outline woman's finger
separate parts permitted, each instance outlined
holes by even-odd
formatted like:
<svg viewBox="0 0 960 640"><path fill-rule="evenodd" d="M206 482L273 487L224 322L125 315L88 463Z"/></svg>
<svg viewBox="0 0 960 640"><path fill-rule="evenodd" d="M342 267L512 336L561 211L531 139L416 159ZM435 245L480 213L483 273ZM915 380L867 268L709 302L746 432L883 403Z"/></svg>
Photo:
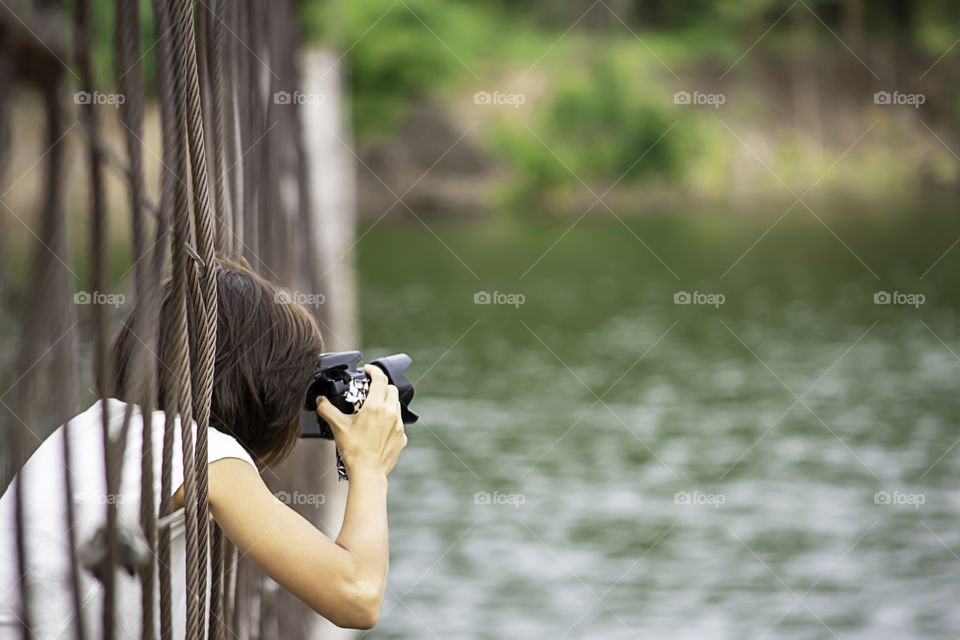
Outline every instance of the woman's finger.
<svg viewBox="0 0 960 640"><path fill-rule="evenodd" d="M386 402L390 409L397 411L399 416L399 389L394 385L390 384L387 386L386 397Z"/></svg>
<svg viewBox="0 0 960 640"><path fill-rule="evenodd" d="M364 371L371 377L371 384L367 394L368 399L372 398L378 401L382 401L386 400L387 387L389 386L389 382L385 373L380 368L375 365L368 364L364 366Z"/></svg>

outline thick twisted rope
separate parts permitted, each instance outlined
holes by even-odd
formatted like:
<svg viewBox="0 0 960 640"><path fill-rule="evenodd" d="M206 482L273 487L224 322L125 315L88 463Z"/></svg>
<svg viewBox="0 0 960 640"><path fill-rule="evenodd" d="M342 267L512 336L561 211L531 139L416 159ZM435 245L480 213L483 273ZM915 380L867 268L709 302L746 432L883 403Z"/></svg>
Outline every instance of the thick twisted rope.
<svg viewBox="0 0 960 640"><path fill-rule="evenodd" d="M190 260L184 248L190 240L189 199L187 191L187 154L184 136L186 106L181 98L181 84L178 68L163 71L170 82L171 93L162 94L162 99L170 100L175 104L170 134L165 136L165 145L170 142L173 158L172 168L176 179L173 183L173 240L171 245L173 282L172 302L177 308L172 315L173 325L170 329L173 351L172 362L165 363L173 373L173 380L179 389L178 404L181 426L181 439L183 466L183 487L185 512L186 590L186 633L188 638L198 638L201 628L200 590L198 558L198 540L196 466L191 425L193 410L189 341L187 322L186 293L189 264ZM176 42L177 32L170 0L153 0L160 35L170 29ZM161 553L169 559L169 535L161 535ZM168 54L172 52L172 58L177 58L178 43L166 47ZM161 598L169 596L170 585L161 583ZM168 430L172 428L170 411L167 415ZM166 625L165 615L162 609L161 616L162 624ZM169 64L170 57L165 56L164 64Z"/></svg>
<svg viewBox="0 0 960 640"><path fill-rule="evenodd" d="M176 307L173 316L174 361L173 368L179 387L179 407L183 468L183 491L186 516L185 531L187 615L187 638L197 638L201 627L200 612L201 599L200 590L197 505L196 462L191 424L193 409L187 312L186 289L190 259L182 247L189 241L190 234L186 187L177 183L174 213L173 271L173 300ZM176 143L178 154L178 167L184 167L186 162L182 138Z"/></svg>
<svg viewBox="0 0 960 640"><path fill-rule="evenodd" d="M169 34L170 20L164 0L153 0L155 37L157 42L158 92L160 105L162 137L164 141L162 154L161 195L158 211L152 270L157 278L164 267L167 242L166 236L170 234L171 223L179 176L175 168L177 164L177 152L172 142L179 137L180 133L176 124L176 108L173 97L175 80L173 76L171 38ZM165 389L163 410L165 415L164 433L162 449L160 517L167 516L172 512L172 463L178 398L173 392L176 387L177 379L169 362L163 362L160 368L160 388ZM159 569L160 581L160 624L161 638L168 640L173 638L173 610L171 560L171 536L169 527L163 527L158 532Z"/></svg>
<svg viewBox="0 0 960 640"><path fill-rule="evenodd" d="M199 9L204 29L199 30L203 38L201 51L206 50L204 58L206 65L204 77L209 81L208 106L212 116L210 130L212 134L212 155L211 170L214 176L214 198L216 229L216 249L220 252L227 251L229 221L225 195L223 150L224 142L223 67L224 35L223 25L226 0L209 0L209 4L201 3Z"/></svg>
<svg viewBox="0 0 960 640"><path fill-rule="evenodd" d="M214 174L214 201L216 209L216 247L219 252L232 252L232 225L230 209L227 204L225 190L224 114L223 93L224 26L227 4L226 0L211 0L215 7L201 3L201 14L204 18L204 37L202 50L207 50L205 75L209 90L208 96L212 114L213 153L211 166ZM223 618L224 600L223 564L224 554L224 535L218 524L212 523L211 561L211 596L208 620L208 639L223 640L226 626Z"/></svg>
<svg viewBox="0 0 960 640"><path fill-rule="evenodd" d="M194 199L194 224L199 253L205 265L205 276L202 280L203 293L193 288L192 295L198 328L195 417L197 425L197 448L194 466L197 479L198 554L199 606L203 612L206 591L208 520L209 512L207 478L207 430L209 426L216 342L217 302L217 277L213 213L210 207L203 133L203 123L197 62L193 5L191 0L174 0L174 35L176 39L175 53L178 81L178 104L183 106L189 145L191 174Z"/></svg>
<svg viewBox="0 0 960 640"><path fill-rule="evenodd" d="M171 234L173 287L174 323L168 335L171 355L160 369L165 414L159 515L169 515L172 504L172 460L175 416L181 415L186 518L187 638L202 638L206 591L207 525L207 429L210 425L217 324L216 249L238 256L245 252L256 266L261 244L268 253L266 264L272 264L289 231L284 228L260 238L268 221L261 214L278 194L274 188L283 170L261 175L258 170L263 164L251 150L266 133L263 72L254 50L272 57L284 34L263 32L267 3L253 0L247 3L209 0L201 45L207 92L202 94L192 0L154 0L162 129L164 141L162 187L152 259L147 269L145 246L142 134L143 125L143 81L141 76L138 7L134 0L116 0L118 84L125 99L120 110L129 165L124 172L129 182L137 309L134 322L147 346L155 344L159 302L156 290L165 261L167 236ZM157 529L153 503L153 458L150 416L155 384L153 367L144 366L136 348L130 388L144 412L140 521L150 547L160 551L160 627L163 638L172 637L172 580L169 572L171 549L169 527ZM80 108L87 129L92 219L90 241L95 290L102 290L106 280L106 206L102 170L115 160L100 139L99 125L92 105ZM227 592L232 586L240 603L251 596L257 582L247 562L239 572L233 549L216 527L211 538L212 576L211 616L239 619L244 605L236 606ZM76 54L80 64L82 89L92 92L95 86L90 51L91 37L90 0L77 0ZM123 436L116 442L107 434L108 415L103 415L107 492L116 493L120 484L123 441L133 412L124 414ZM94 307L96 370L101 396L112 387L106 362L106 309ZM143 639L154 636L153 594L156 568L152 563L142 571ZM116 583L112 570L105 575L104 638L113 637L115 630ZM116 504L107 506L107 531L111 566L117 566ZM57 200L63 180L62 171L50 172L47 197ZM209 122L213 201L209 192L204 123ZM240 51L234 38L225 43L226 22L254 51ZM50 115L49 132L62 129L62 113ZM209 637L222 637L224 629L211 621ZM48 157L57 167L63 161L57 148ZM37 339L26 341L21 354L32 353ZM64 215L60 209L49 225L61 227ZM186 254L191 243L201 258L196 263ZM74 590L78 615L83 615L78 590ZM36 272L49 272L49 259ZM25 565L21 535L19 562ZM189 425L197 422L196 441ZM278 147L267 140L268 152ZM37 328L26 332L37 338ZM219 566L227 558L226 572Z"/></svg>
<svg viewBox="0 0 960 640"><path fill-rule="evenodd" d="M225 253L233 254L232 230L233 226L233 205L227 195L227 156L226 152L227 140L233 133L227 126L232 126L232 120L227 118L226 112L233 109L233 102L224 105L224 91L232 91L233 86L224 72L224 61L226 53L225 35L230 3L225 0L215 0L215 6L212 12L212 19L208 21L212 49L210 73L211 77L213 106L214 148L217 169L215 187L215 195L218 208L217 216L222 222L222 229L218 227L218 238L222 249Z"/></svg>

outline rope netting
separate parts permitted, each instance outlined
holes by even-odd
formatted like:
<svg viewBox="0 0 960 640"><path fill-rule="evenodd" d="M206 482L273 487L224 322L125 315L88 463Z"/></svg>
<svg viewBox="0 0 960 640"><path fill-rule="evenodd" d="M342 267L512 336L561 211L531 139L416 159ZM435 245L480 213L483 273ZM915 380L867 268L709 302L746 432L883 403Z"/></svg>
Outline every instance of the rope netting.
<svg viewBox="0 0 960 640"><path fill-rule="evenodd" d="M90 290L102 292L113 286L109 226L121 214L129 219L130 282L120 284L132 291L137 341L123 386L142 408L143 429L132 430L133 404L128 404L119 438L108 433L109 403L103 402L103 442L107 495L120 491L123 451L129 438L140 438L142 449L139 533L151 553L136 569L141 587L142 638L173 638L175 617L171 558L172 466L176 417L196 421L197 430L181 429L185 526L186 638L263 637L268 615L260 600L262 580L209 518L206 465L217 335L217 256L242 259L278 283L311 282L307 185L300 121L294 105L276 105L273 95L296 90L298 40L294 0L153 0L150 6L134 0L117 0L113 6L113 77L97 78L95 22L91 2L0 2L0 178L6 186L11 168L11 122L16 101L28 93L38 99L44 115L43 154L36 166L44 189L30 220L3 202L2 215L27 226L35 242L29 275L21 285L0 279L0 308L20 310L18 337L8 393L0 398L0 410L5 414L2 476L15 492L23 638L33 638L32 601L42 597L28 576L23 511L24 490L14 475L47 434L38 425L76 415L82 397L75 374L89 349L96 392L104 400L116 382L107 356L115 319L111 306L93 303L79 314L73 297L80 284L73 256L85 256ZM125 532L114 500L103 505L103 542L108 570L99 575L103 586L103 637L116 638L117 585L114 568L123 566ZM76 551L90 541L77 539L71 475L66 468L61 479L65 488L75 614L65 637L85 638L86 616L78 587L84 567ZM175 325L171 329L175 355L157 368L161 282L171 275ZM163 150L158 155L145 143L149 88L155 85ZM85 179L78 200L66 168L77 144ZM116 111L94 100L76 101L75 95L94 95L106 86L124 98ZM152 200L144 156L160 158L158 202ZM165 411L162 451L153 451L151 411ZM126 201L108 201L107 178L112 174L124 181ZM79 211L88 238L75 246L70 223ZM159 511L154 509L154 459L162 458ZM116 118L120 136L106 136L106 118ZM69 421L62 427L66 460L70 460ZM175 390L157 408L158 387ZM146 71L155 67L155 84Z"/></svg>

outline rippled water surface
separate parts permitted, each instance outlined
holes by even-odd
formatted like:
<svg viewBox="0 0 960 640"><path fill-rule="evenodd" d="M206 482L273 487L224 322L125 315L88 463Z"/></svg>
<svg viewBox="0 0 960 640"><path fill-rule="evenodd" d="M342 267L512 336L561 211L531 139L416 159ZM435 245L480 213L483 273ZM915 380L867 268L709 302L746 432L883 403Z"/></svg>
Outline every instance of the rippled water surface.
<svg viewBox="0 0 960 640"><path fill-rule="evenodd" d="M364 342L368 356L404 349L413 356L420 424L409 428L410 443L390 481L391 570L385 613L369 638L956 638L960 633L960 427L960 332L957 327L959 248L929 269L960 234L960 230L890 223L807 223L798 215L755 242L773 220L728 224L707 220L581 223L565 234L573 221L529 227L430 228L381 224L359 243ZM922 306L874 304L878 291L923 294ZM681 291L724 295L720 306L673 303ZM524 295L523 305L473 303L480 291Z"/></svg>

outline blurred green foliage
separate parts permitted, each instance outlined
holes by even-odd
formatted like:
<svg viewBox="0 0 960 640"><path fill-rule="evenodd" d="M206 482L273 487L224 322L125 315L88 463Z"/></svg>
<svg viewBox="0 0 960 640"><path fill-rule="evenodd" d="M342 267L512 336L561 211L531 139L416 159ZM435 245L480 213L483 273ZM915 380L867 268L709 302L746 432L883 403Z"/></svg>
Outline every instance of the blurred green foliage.
<svg viewBox="0 0 960 640"><path fill-rule="evenodd" d="M674 127L676 116L662 99L654 100L645 94L649 87L639 82L629 66L622 64L617 56L605 53L587 62L578 69L569 69L545 101L546 105L531 124L502 121L494 128L492 150L514 168L515 182L507 196L509 204L524 205L544 194L579 185L580 180L603 183L603 189L618 180L628 184L649 177L677 178L685 172L688 153L697 140L696 126Z"/></svg>
<svg viewBox="0 0 960 640"><path fill-rule="evenodd" d="M429 34L430 24L437 21L450 9L444 0L406 0L401 4L391 0L367 0L363 2L347 2L343 7L344 35L351 48L345 58L352 98L352 118L362 142L376 141L395 131L402 123L412 103L440 85L448 78L456 61L441 41Z"/></svg>
<svg viewBox="0 0 960 640"><path fill-rule="evenodd" d="M523 112L486 110L477 138L513 177L504 195L514 209L581 188L580 179L603 188L620 179L625 186L653 179L679 185L683 179L709 189L726 189L731 152L728 133L696 110L675 110L664 64L679 70L710 63L726 69L763 37L763 47L789 55L790 47L841 46L837 38L854 46L904 47L937 58L952 45L960 22L960 3L938 0L917 3L906 0L808 0L801 6L790 0L607 0L600 5L592 0L369 0L359 3L306 0L302 7L306 35L345 50L354 130L361 148L386 143L400 130L414 105L428 99L463 117L463 100L478 90L509 90L511 80L523 79L540 87ZM802 166L817 166L817 159L804 156L796 160ZM679 117L681 123L660 139Z"/></svg>
<svg viewBox="0 0 960 640"><path fill-rule="evenodd" d="M485 111L478 137L494 157L514 171L508 199L521 205L577 186L580 178L606 186L622 177L624 185L652 179L674 182L692 174L699 183L724 183L719 167L729 161L729 149L716 143L724 130L697 125L705 118L692 109L679 114L670 103L664 64L679 70L708 62L726 68L763 37L762 49L822 42L838 48L837 38L855 47L876 46L909 50L934 60L952 49L960 24L960 3L950 0L808 0L800 6L789 0L629 0L461 0L300 0L297 7L304 39L342 52L353 131L361 149L386 144L401 130L416 103L434 101L453 114L462 113L464 98L479 90L505 89L511 80L525 77L541 88L522 113ZM110 85L118 72L113 67L113 2L93 2L98 84ZM151 91L155 86L155 51L150 0L138 0L142 6L144 73ZM949 116L960 123L960 92L954 91ZM680 117L681 124L656 141ZM796 161L805 166L812 163L805 155Z"/></svg>

